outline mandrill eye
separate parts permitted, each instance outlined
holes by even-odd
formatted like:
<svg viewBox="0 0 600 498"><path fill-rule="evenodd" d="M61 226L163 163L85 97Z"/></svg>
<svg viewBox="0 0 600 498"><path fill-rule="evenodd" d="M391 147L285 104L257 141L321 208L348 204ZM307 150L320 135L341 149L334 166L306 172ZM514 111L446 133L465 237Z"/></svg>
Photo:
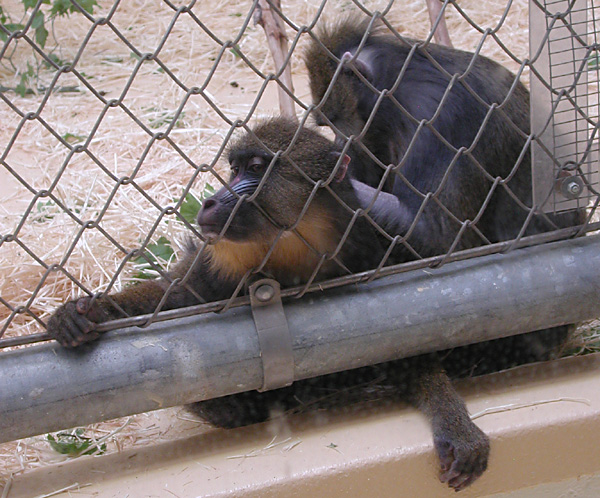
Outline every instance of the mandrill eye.
<svg viewBox="0 0 600 498"><path fill-rule="evenodd" d="M231 177L232 179L236 177L239 173L239 164L235 161L231 163L230 167Z"/></svg>
<svg viewBox="0 0 600 498"><path fill-rule="evenodd" d="M254 174L260 174L264 171L265 167L265 161L263 158L259 157L253 157L248 161L247 166L247 170L250 172Z"/></svg>

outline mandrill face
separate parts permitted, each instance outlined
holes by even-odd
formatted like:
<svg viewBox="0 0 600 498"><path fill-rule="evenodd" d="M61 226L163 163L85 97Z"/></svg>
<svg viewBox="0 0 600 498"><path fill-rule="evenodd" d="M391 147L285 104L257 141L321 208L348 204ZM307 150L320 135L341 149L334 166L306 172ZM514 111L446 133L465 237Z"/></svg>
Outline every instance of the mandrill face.
<svg viewBox="0 0 600 498"><path fill-rule="evenodd" d="M317 185L318 181L327 182L335 170L339 156L335 144L309 128L298 128L297 124L281 117L261 124L232 145L229 152L230 177L228 183L211 197L205 200L197 219L201 232L210 239L226 240L230 242L244 242L272 240L282 231L294 229L302 222L303 216L319 203L326 191ZM337 167L334 180L338 183L344 177L346 164Z"/></svg>

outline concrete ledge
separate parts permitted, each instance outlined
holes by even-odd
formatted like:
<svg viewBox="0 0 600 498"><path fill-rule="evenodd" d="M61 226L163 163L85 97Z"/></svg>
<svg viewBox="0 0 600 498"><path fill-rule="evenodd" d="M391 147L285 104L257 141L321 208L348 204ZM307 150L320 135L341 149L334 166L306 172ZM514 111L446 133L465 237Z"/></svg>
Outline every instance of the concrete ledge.
<svg viewBox="0 0 600 498"><path fill-rule="evenodd" d="M202 496L271 497L316 497L415 496L439 497L456 495L437 480L437 465L427 422L413 410L396 403L372 403L349 408L291 416L281 421L233 430L211 430L169 442L99 457L83 457L73 461L39 469L14 478L9 498L39 496L77 483L86 485L77 495L109 497L139 496L176 497ZM600 354L524 367L463 382L458 385L472 414L493 410L477 418L477 422L493 439L489 470L473 486L462 492L460 496L557 496L568 490L579 496L600 496Z"/></svg>

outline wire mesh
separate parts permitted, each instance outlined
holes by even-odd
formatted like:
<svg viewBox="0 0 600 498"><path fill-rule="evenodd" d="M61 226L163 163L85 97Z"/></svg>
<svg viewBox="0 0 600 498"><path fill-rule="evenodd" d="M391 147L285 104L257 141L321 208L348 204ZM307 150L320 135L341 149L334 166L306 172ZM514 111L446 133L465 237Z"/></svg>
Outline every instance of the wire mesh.
<svg viewBox="0 0 600 498"><path fill-rule="evenodd" d="M253 23L259 1L246 4L215 2L190 3L158 2L150 7L134 2L101 2L96 7L74 1L71 18L52 17L42 1L24 12L19 1L4 7L2 25L0 110L4 128L0 136L0 178L5 185L1 231L0 346L16 346L47 339L44 328L48 318L61 303L80 295L109 296L135 282L161 276L165 292L150 315L129 317L123 308L119 318L99 325L101 331L247 304L246 288L255 276L267 272L278 246L292 232L315 263L311 272L282 292L283 297L299 297L311 292L400 272L574 236L598 228L592 221L597 201L597 89L598 73L594 4L558 2L533 5L547 15L538 34L550 48L548 58L529 56L522 42L528 31L521 23L526 2L497 2L495 16L468 3L443 2L442 7L454 46L470 52L466 70L451 72L441 64L423 2L406 5L395 2L290 2L282 9L271 6L284 23L290 47L281 60L292 69L296 91L283 83L283 67L273 67L262 30ZM307 88L307 73L301 60L310 42L328 52L318 27L329 20L359 12L372 30L382 30L407 49L406 69L414 57L424 58L448 83L431 116L416 116L394 94L404 84L407 70L400 70L389 89L376 88L355 68L351 70L374 93L373 105L361 130L351 130L346 121L332 121L326 111L327 101L336 97L336 82L353 63L329 53L336 70L321 100L313 102ZM358 208L344 203L331 185L342 159L330 176L315 180L307 177L296 158L299 128L290 143L270 152L273 158L254 194L238 194L230 184L225 158L234 136L253 133L253 122L276 114L277 89L293 100L300 125L325 122L334 130L341 156L350 151L379 173L372 187L377 197L390 193L390 182L419 199L419 209L402 230L390 230L376 220L372 202ZM194 222L201 201L223 186L237 197L235 210L216 243L225 239L236 212L251 203L277 230L259 259L246 269L228 294L198 292L193 269L210 254L211 246ZM521 151L507 175L494 175L476 150L491 120L508 116L507 105L520 79L526 82L530 72L548 94L532 98L532 116L545 116L543 128L531 131L508 118L510 128L523 142ZM291 164L310 186L310 194L294 222L283 224L257 201L279 160ZM470 144L458 146L447 140L435 123L451 93L464 90L485 109L480 129ZM324 250L303 235L301 223L322 190L334 197L350 222L331 249ZM449 155L437 188L425 192L405 176L405 167L425 133L442 141ZM488 189L476 211L466 218L458 214L444 191L463 160L488 182ZM469 81L476 60L482 53L500 61L516 74L505 101L487 102ZM367 271L354 272L340 257L355 224L365 221L384 242L383 256ZM371 150L369 130L379 110L389 105L415 131L389 158ZM493 237L479 227L495 208L498 195L510 197L522 212L522 226L503 237ZM510 182L528 165L532 147L547 160L534 171L534 203L526 203ZM452 221L452 236L429 246L418 236L419 227L430 211ZM545 213L588 208L582 226L564 228ZM555 185L555 180L582 178L582 193L566 201ZM186 237L192 237L197 248L185 273L170 272L176 259L186 258ZM52 23L53 47L36 37L41 13ZM183 309L169 310L168 299L183 289L191 296ZM551 226L542 233L531 229L539 217ZM424 22L406 24L406 14L411 8ZM452 187L461 196L470 194L467 178L464 184ZM553 49L562 40L568 40L569 50Z"/></svg>
<svg viewBox="0 0 600 498"><path fill-rule="evenodd" d="M570 2L550 1L545 3L532 2L530 10L531 25L535 27L531 32L532 62L535 71L531 82L532 96L532 131L538 136L533 146L534 188L534 199L545 211L553 212L587 206L597 196L598 174L597 108L598 54L595 7L585 1Z"/></svg>

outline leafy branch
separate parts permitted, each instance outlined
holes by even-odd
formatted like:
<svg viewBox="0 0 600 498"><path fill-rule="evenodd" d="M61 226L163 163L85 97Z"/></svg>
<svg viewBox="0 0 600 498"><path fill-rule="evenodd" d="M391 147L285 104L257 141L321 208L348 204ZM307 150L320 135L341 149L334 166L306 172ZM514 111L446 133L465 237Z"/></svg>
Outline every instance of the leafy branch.
<svg viewBox="0 0 600 498"><path fill-rule="evenodd" d="M68 17L73 13L81 13L81 9L91 14L97 4L97 0L78 0L76 4L71 0L42 0L40 4L39 0L21 0L24 10L23 16L18 22L14 22L11 15L0 6L0 40L6 42L17 33L24 31L29 22L34 34L33 38L38 46L44 50L49 36L48 25L52 25L57 17ZM34 81L37 88L39 81L39 72L44 62L39 62L34 50L32 54L33 61L28 61L26 70L20 72L20 81L15 88L2 87L1 91L12 90L22 97L35 92L30 83ZM19 73L12 59L19 41L17 37L12 53L8 58L15 73ZM56 63L59 59L49 53L48 58ZM50 64L46 63L46 67L52 67Z"/></svg>

